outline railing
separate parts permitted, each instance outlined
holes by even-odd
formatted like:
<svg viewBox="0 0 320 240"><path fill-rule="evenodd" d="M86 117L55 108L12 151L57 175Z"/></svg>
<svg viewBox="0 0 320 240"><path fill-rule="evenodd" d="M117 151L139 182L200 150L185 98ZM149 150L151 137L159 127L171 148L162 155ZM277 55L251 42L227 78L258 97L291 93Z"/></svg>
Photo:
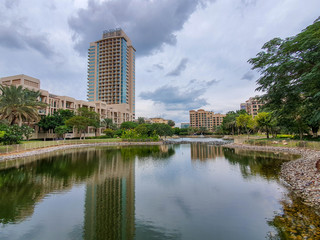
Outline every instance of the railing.
<svg viewBox="0 0 320 240"><path fill-rule="evenodd" d="M88 144L109 143L119 142L122 140L120 139L85 139L81 140L77 139L79 140L66 140L46 141L35 141L23 142L22 144L8 145L4 145L0 146L0 155L14 153L22 152L26 151L35 150L43 148L59 146L68 145Z"/></svg>
<svg viewBox="0 0 320 240"><path fill-rule="evenodd" d="M35 150L52 147L71 145L80 145L91 144L96 145L100 144L107 145L124 145L139 144L139 142L137 143L130 142L121 140L122 139L85 139L81 140L77 139L79 140L68 140L46 141L33 141L25 142L21 144L9 145L4 145L0 146L0 156L2 155L14 153L21 153L26 151ZM148 141L148 144L158 144L161 142L156 142ZM141 142L141 144L145 144L145 142Z"/></svg>

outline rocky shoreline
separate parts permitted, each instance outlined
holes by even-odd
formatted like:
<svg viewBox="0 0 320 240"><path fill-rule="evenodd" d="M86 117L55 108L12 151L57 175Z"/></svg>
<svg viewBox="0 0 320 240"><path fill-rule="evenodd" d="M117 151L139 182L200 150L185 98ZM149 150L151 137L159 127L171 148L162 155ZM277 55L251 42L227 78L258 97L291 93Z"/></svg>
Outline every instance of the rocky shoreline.
<svg viewBox="0 0 320 240"><path fill-rule="evenodd" d="M231 143L223 146L229 148L238 148L257 151L287 152L288 153L297 154L301 156L299 159L287 162L282 165L280 177L288 186L291 190L303 199L306 204L314 207L320 210L320 171L316 168L316 164L320 157L320 151L317 151L308 149L290 148L258 146L247 145L243 145Z"/></svg>
<svg viewBox="0 0 320 240"><path fill-rule="evenodd" d="M42 148L29 151L21 152L14 153L5 155L0 155L0 162L2 161L13 160L21 158L29 157L31 156L38 155L55 151L76 148L92 147L97 146L127 146L148 145L160 145L164 144L161 142L105 142L103 143L94 143L78 144L74 144L57 146Z"/></svg>

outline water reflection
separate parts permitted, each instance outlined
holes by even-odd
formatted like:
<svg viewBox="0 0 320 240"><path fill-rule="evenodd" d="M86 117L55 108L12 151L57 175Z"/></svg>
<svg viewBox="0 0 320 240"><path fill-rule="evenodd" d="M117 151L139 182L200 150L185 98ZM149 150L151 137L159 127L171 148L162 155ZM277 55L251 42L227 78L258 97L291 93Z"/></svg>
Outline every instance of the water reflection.
<svg viewBox="0 0 320 240"><path fill-rule="evenodd" d="M262 177L268 180L278 180L281 167L284 161L287 161L296 159L300 156L282 153L264 152L244 150L242 149L237 149L223 148L223 152L225 157L230 163L230 164L239 166L241 172L243 177L247 179L258 176Z"/></svg>
<svg viewBox="0 0 320 240"><path fill-rule="evenodd" d="M204 143L192 143L191 146L191 160L201 160L199 161L213 160L218 157L222 157L224 156L223 151L221 147L214 146L212 145L208 145Z"/></svg>
<svg viewBox="0 0 320 240"><path fill-rule="evenodd" d="M191 144L154 146L94 148L67 150L13 162L1 163L0 180L0 222L2 226L0 233L0 239L149 239L247 239L277 239L306 238L319 239L320 219L313 209L306 206L289 192L286 196L287 191L280 185L278 177L282 162L296 158L296 156L273 153L266 153L224 148L198 143ZM63 225L68 225L67 217L76 218L76 212L70 216L63 215L65 208L54 201L57 195L65 196L75 203L80 202L80 211L82 212L74 222L58 232L47 214L49 208L42 208L45 218L35 220L36 213L40 211L39 206L50 200L54 203L49 207L55 207ZM81 186L77 196L69 195L77 186ZM83 197L80 201L79 194Z"/></svg>
<svg viewBox="0 0 320 240"><path fill-rule="evenodd" d="M106 239L106 235L110 239L133 239L134 233L134 224L135 158L142 160L152 155L154 159L165 159L174 154L174 150L168 146L157 146L145 147L136 147L90 148L61 151L40 156L36 156L11 162L4 162L1 166L6 169L1 170L0 179L0 221L3 225L21 222L32 216L36 205L50 193L55 193L68 191L76 184L86 183L84 211L83 239ZM70 236L79 235L77 230Z"/></svg>
<svg viewBox="0 0 320 240"><path fill-rule="evenodd" d="M122 156L126 156L126 150L133 152L128 149L120 149L120 151L99 151L104 154L99 159L108 159L108 161L99 161L99 168L94 173L91 180L87 185L86 189L85 206L84 239L88 240L99 239L106 239L106 235L110 239L132 239L134 234L134 161L129 160L125 161L122 160Z"/></svg>

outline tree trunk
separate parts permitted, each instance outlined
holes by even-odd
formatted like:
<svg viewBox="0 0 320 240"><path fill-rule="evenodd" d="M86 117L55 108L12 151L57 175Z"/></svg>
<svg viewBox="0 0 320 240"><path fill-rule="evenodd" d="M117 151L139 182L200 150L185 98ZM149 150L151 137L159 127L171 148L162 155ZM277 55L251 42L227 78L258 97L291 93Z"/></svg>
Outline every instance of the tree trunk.
<svg viewBox="0 0 320 240"><path fill-rule="evenodd" d="M317 138L319 129L319 126L315 127L311 127L313 135L313 138Z"/></svg>
<svg viewBox="0 0 320 240"><path fill-rule="evenodd" d="M299 135L300 140L302 140L303 136L303 132L301 131L300 130Z"/></svg>
<svg viewBox="0 0 320 240"><path fill-rule="evenodd" d="M267 139L269 139L269 131L267 127L266 129Z"/></svg>

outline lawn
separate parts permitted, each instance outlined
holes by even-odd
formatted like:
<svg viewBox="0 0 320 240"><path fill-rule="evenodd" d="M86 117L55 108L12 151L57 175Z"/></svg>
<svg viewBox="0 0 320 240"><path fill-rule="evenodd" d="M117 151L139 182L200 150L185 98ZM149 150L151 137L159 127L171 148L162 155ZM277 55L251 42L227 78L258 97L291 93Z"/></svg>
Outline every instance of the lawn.
<svg viewBox="0 0 320 240"><path fill-rule="evenodd" d="M119 142L122 140L118 138L111 138L109 139L90 139L78 140L80 139L74 140L62 140L42 141L24 141L20 144L12 145L4 145L0 146L0 154L4 154L13 152L17 152L35 149L43 148L47 147L63 145L78 144L98 143L113 142Z"/></svg>

